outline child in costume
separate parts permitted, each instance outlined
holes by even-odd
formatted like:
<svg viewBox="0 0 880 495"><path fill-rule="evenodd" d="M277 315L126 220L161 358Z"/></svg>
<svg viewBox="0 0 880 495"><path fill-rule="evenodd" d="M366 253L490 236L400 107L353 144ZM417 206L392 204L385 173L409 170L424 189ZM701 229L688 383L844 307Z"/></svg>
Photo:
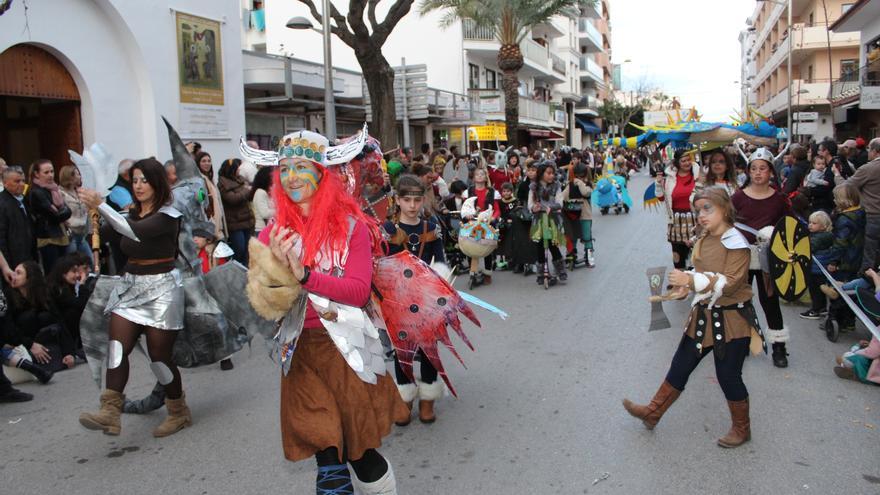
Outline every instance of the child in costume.
<svg viewBox="0 0 880 495"><path fill-rule="evenodd" d="M501 259L496 263L496 267L500 270L509 269L513 249L510 234L510 228L514 222L513 215L515 210L520 206L514 193L514 186L509 182L504 182L501 187L501 198L499 202L500 216L498 223L499 237L499 250Z"/></svg>
<svg viewBox="0 0 880 495"><path fill-rule="evenodd" d="M834 241L834 237L832 233L832 222L830 217L826 212L819 210L809 215L808 222L811 255L815 258L811 263L811 269L808 280L808 287L812 304L809 310L801 314L801 318L817 319L827 312L825 298L821 291L821 286L825 280L825 276L817 265L817 261L824 266L828 263Z"/></svg>
<svg viewBox="0 0 880 495"><path fill-rule="evenodd" d="M731 430L717 442L719 446L727 448L736 447L750 440L749 396L742 379L742 366L749 351L756 355L764 347L755 312L751 302L752 292L748 282L750 254L748 242L740 232L734 228L735 214L726 189L715 185L701 190L694 196L694 204L704 234L694 245L693 256L694 272L674 270L669 274L669 283L695 293L693 304L684 333L664 381L649 405L637 405L625 398L622 405L632 416L641 419L646 428L653 429L684 389L690 375L709 352L713 352L717 378L727 400L732 419Z"/></svg>
<svg viewBox="0 0 880 495"><path fill-rule="evenodd" d="M560 185L556 178L556 167L552 161L545 161L538 168L536 174L536 181L531 184L528 202L529 209L534 215L530 234L532 241L538 245L539 274L536 283L544 285L554 284L557 279L561 281L567 280L563 257L559 247L565 243L561 213L562 209L562 193ZM556 275L550 276L546 252L548 248L551 254Z"/></svg>
<svg viewBox="0 0 880 495"><path fill-rule="evenodd" d="M423 219L421 214L425 198L425 185L420 179L412 175L402 175L398 180L395 190L395 199L397 211L392 220L385 222L383 226L383 235L387 244L387 255L394 255L405 249L429 265L445 263L443 239L440 226L432 219ZM435 401L443 396L443 383L438 380L438 373L420 348L417 352L421 365L420 379L415 383L405 374L396 355L394 360L398 388L401 396L408 407L406 414L396 418L395 423L399 426L405 426L410 423L412 406L415 399L419 397L419 418L422 423L433 423L436 419L433 407ZM388 330L394 332L393 328Z"/></svg>
<svg viewBox="0 0 880 495"><path fill-rule="evenodd" d="M572 248L569 254L571 265L577 264L577 245L579 241L583 243L585 252L583 262L587 266L591 268L595 266L593 254L592 219L591 195L593 190L589 167L582 163L577 163L572 167L569 181L563 191L564 205L566 205L565 214L570 221L566 222L567 235L571 243Z"/></svg>

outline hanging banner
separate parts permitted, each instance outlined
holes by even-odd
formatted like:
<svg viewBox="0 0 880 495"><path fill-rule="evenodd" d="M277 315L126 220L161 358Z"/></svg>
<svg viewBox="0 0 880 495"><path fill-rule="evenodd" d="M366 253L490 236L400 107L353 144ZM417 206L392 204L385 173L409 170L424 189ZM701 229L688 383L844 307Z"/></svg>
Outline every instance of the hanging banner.
<svg viewBox="0 0 880 495"><path fill-rule="evenodd" d="M207 105L224 105L222 57L220 30L220 22L183 13L176 11L176 31L178 51L179 88L181 103L187 103Z"/></svg>

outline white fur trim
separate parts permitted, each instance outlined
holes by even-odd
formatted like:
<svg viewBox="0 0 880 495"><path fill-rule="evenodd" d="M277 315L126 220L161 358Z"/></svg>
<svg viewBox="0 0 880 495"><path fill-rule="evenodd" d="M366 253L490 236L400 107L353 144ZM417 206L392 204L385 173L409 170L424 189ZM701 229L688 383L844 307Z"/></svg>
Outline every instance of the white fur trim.
<svg viewBox="0 0 880 495"><path fill-rule="evenodd" d="M745 249L749 247L748 242L742 233L735 228L731 228L724 233L721 238L721 241L725 248L730 249Z"/></svg>
<svg viewBox="0 0 880 495"><path fill-rule="evenodd" d="M692 276L694 284L695 291L699 293L704 291L708 287L709 283L709 278L705 274L701 273L693 273Z"/></svg>
<svg viewBox="0 0 880 495"><path fill-rule="evenodd" d="M787 343L790 339L789 328L785 327L780 330L769 329L764 332L765 337L768 344L779 343Z"/></svg>
<svg viewBox="0 0 880 495"><path fill-rule="evenodd" d="M397 387L399 391L401 397L404 402L409 403L414 401L418 393L418 388L415 384L409 383L411 384L398 384Z"/></svg>
<svg viewBox="0 0 880 495"><path fill-rule="evenodd" d="M766 244L764 243L769 243L774 231L774 226L766 226L758 230L758 234L756 237L759 243Z"/></svg>
<svg viewBox="0 0 880 495"><path fill-rule="evenodd" d="M435 261L430 264L430 268L435 272L442 278L448 282L452 280L453 276L453 270L446 263Z"/></svg>
<svg viewBox="0 0 880 495"><path fill-rule="evenodd" d="M443 397L445 387L443 381L439 379L433 383L429 384L420 381L418 382L419 396L420 400L431 400L429 401L437 400Z"/></svg>
<svg viewBox="0 0 880 495"><path fill-rule="evenodd" d="M386 457L386 462L388 466L387 472L377 481L369 483L359 480L353 467L350 469L352 482L355 489L355 493L359 493L362 495L397 495L396 484L396 479L390 462Z"/></svg>

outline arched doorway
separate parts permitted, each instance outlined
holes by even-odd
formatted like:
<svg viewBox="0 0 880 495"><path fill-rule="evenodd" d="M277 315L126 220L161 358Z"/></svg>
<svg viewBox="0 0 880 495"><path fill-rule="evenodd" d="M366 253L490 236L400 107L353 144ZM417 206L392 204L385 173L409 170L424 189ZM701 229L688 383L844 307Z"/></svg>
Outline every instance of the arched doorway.
<svg viewBox="0 0 880 495"><path fill-rule="evenodd" d="M26 166L38 158L47 158L55 164L56 171L62 166L70 163L68 150L72 149L81 153L83 148L82 128L80 114L80 95L74 80L61 62L48 51L33 45L18 44L0 53L0 155L8 164Z"/></svg>

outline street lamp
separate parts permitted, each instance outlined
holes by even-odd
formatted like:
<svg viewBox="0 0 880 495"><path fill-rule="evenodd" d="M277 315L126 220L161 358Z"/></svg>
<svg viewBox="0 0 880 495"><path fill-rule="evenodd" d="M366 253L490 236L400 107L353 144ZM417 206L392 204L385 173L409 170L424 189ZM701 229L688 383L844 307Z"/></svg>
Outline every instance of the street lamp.
<svg viewBox="0 0 880 495"><path fill-rule="evenodd" d="M300 30L311 29L321 33L323 37L324 67L324 93L325 121L325 135L332 143L337 137L335 106L335 101L333 89L332 72L331 40L330 11L329 0L323 0L322 29L318 29L314 28L311 21L305 17L299 16L292 17L286 24L286 28Z"/></svg>

